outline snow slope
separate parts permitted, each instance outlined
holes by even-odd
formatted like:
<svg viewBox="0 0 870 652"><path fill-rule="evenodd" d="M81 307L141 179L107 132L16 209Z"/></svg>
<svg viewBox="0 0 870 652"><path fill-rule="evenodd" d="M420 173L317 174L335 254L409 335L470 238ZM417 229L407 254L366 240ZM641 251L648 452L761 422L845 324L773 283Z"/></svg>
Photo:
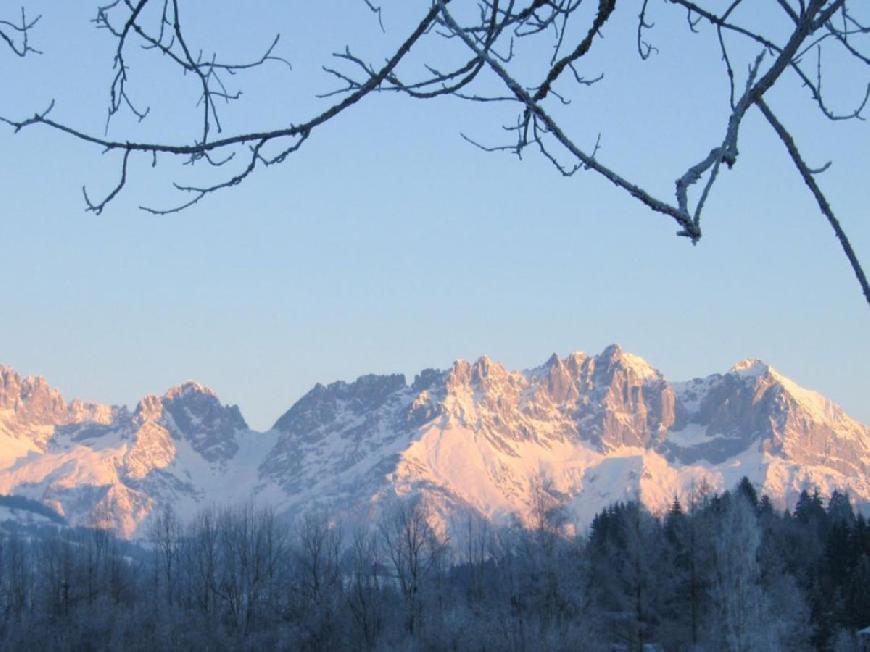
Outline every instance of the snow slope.
<svg viewBox="0 0 870 652"><path fill-rule="evenodd" d="M596 511L616 500L640 499L654 512L703 488L726 489L746 475L781 507L794 502L801 489L816 486L825 494L835 489L848 490L857 502L870 501L870 431L820 394L802 388L760 360L742 360L726 373L672 384L643 359L612 345L597 355L553 356L538 368L513 372L488 358L455 362L449 370L424 370L409 384L402 375L364 376L354 381L315 386L264 433L250 431L236 406L223 405L210 389L189 381L158 395L145 396L135 409L66 401L41 379L20 378L12 369L0 367L0 493L16 493L45 503L73 524L108 527L125 537L147 536L149 518L162 506L172 506L184 520L203 507L254 500L290 517L313 508L345 518L372 519L385 499L395 495L420 494L430 501L438 528L447 532L471 513L499 522L533 522L539 504L560 505L575 524L585 528Z"/></svg>

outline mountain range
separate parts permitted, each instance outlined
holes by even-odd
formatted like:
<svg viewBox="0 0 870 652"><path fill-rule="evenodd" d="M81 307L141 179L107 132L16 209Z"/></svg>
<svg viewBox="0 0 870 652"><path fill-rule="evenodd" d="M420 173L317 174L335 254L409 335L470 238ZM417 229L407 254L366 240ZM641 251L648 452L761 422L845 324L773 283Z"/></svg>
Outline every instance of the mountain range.
<svg viewBox="0 0 870 652"><path fill-rule="evenodd" d="M617 500L638 499L655 513L666 508L676 496L685 502L701 491L728 489L745 475L779 507L792 506L802 489L846 490L857 504L870 501L870 428L854 420L826 397L801 387L761 360L742 360L726 372L684 382L670 382L644 360L613 344L597 355L573 353L564 358L554 355L538 368L514 372L484 356L472 363L460 359L447 370L424 369L410 382L402 375L365 375L354 381L317 385L288 409L266 433L250 429L237 406L223 404L211 389L188 381L160 395L147 395L133 408L66 400L42 378L23 376L0 365L0 494L17 494L52 508L72 525L106 527L127 538L146 537L151 516L169 505L185 520L203 507L252 500L290 518L313 508L341 518L371 519L392 496L414 494L428 501L436 527L450 532L471 513L496 523L532 523L540 501L560 506L570 522L584 528L598 510Z"/></svg>

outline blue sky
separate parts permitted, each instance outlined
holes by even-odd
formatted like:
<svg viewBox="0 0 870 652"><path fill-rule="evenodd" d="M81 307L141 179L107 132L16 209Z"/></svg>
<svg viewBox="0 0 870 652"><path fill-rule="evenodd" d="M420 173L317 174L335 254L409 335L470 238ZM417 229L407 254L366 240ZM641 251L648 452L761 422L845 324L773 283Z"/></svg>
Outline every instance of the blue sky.
<svg viewBox="0 0 870 652"><path fill-rule="evenodd" d="M265 428L316 382L351 379L362 373L414 372L487 354L513 368L535 367L554 352L599 351L613 341L647 359L673 381L724 370L743 357L761 357L802 384L825 393L857 418L870 423L870 313L838 244L769 128L751 113L742 127L739 164L724 176L711 197L698 247L674 236L675 226L588 172L566 180L538 157L517 158L478 151L460 139L460 131L496 143L515 109L442 100L419 103L392 95L370 98L321 130L293 158L181 214L156 218L135 208L144 201L166 206L174 200L167 185L191 172L165 161L153 172L146 161L133 161L131 187L100 216L84 213L80 187L110 188L117 175L116 161L76 142L36 128L15 136L0 130L0 257L5 279L0 320L0 362L44 376L70 397L129 404L191 377L213 387L225 402L238 403L252 426ZM634 10L620 9L587 63L588 75L606 72L600 85L575 92L572 106L553 108L588 147L602 133L601 158L670 199L674 178L709 151L724 126L727 97L716 49L708 38L687 36L684 17L656 3L658 57L641 63L634 48ZM385 3L385 35L359 1L328 4L273 3L258 17L228 3L226 13L193 13L191 32L206 49L243 55L257 52L277 29L293 71L276 65L238 81L247 95L225 113L228 133L252 124L299 122L324 104L312 96L335 86L318 66L347 43L377 61L417 15L416 3ZM0 72L8 90L0 99L0 115L25 115L56 98L56 117L99 133L103 127L112 43L88 24L90 3L26 3L45 15L34 38L45 54L24 61L0 54ZM789 82L768 97L814 163L834 162L820 179L864 263L870 259L867 123L829 123L821 119L799 86ZM159 63L135 60L136 91L151 100L153 114L139 133L164 140L181 135L194 119L192 86ZM824 81L846 109L865 83L846 67L833 67ZM118 137L131 125L121 119L110 132Z"/></svg>

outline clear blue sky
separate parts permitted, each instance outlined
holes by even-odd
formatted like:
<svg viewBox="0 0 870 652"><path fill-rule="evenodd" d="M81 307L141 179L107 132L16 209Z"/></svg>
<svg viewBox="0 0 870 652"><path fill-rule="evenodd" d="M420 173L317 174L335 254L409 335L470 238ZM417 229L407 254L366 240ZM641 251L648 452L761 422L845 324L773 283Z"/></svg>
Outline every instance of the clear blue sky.
<svg viewBox="0 0 870 652"><path fill-rule="evenodd" d="M134 161L128 192L100 216L83 212L81 184L97 193L116 179L115 161L73 141L36 128L15 136L0 130L0 261L4 278L0 318L0 362L43 376L70 397L129 404L191 377L213 387L225 402L238 403L252 426L266 428L314 383L353 378L362 373L414 372L487 354L513 368L537 366L553 352L598 351L613 341L647 359L673 381L725 370L742 357L761 357L802 384L827 394L855 417L870 423L870 313L836 240L771 132L752 114L743 125L738 164L712 193L699 246L674 236L675 227L588 172L567 180L535 155L523 160L477 151L459 138L462 131L493 143L515 109L381 96L359 105L320 131L289 161L178 215L155 217L136 210L137 203L170 204L169 180L190 178L166 161L153 174L145 161ZM671 198L674 177L705 154L721 135L727 99L717 50L709 39L687 36L684 16L662 3L654 3L659 56L640 63L633 45L635 9L622 6L583 71L606 76L598 86L575 92L573 105L557 109L579 141L589 145L602 133L600 158ZM204 49L243 55L257 52L277 29L292 72L276 65L239 81L246 99L224 115L230 134L252 124L300 122L323 104L312 96L335 85L318 67L346 42L374 60L385 55L425 3L385 2L385 36L359 0L323 3L264 3L263 16L245 16L242 3L222 3L227 12L188 21ZM0 115L25 115L57 99L56 117L96 132L102 131L113 43L88 25L92 3L24 3L45 15L34 41L46 54L22 61L0 53ZM866 123L826 123L794 83L769 96L813 163L834 162L820 178L860 257L870 265L870 134ZM135 59L139 96L152 97L153 115L137 133L167 141L190 125L193 87L166 67ZM824 80L846 108L867 82L835 67ZM121 120L110 132L119 137L128 125Z"/></svg>

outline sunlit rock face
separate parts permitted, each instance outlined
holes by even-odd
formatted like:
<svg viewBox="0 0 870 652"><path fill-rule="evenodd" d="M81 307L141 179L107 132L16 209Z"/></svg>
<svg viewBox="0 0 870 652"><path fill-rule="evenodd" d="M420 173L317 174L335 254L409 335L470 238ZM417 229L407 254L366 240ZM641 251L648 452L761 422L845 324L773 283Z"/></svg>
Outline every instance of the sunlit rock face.
<svg viewBox="0 0 870 652"><path fill-rule="evenodd" d="M57 389L50 387L43 377L23 377L11 368L0 365L0 430L19 438L32 441L38 449L45 446L52 433L52 429L56 426L89 422L101 424L110 423L115 415L115 410L112 406L83 402L77 399L67 403Z"/></svg>
<svg viewBox="0 0 870 652"><path fill-rule="evenodd" d="M868 428L845 415L842 409L818 393L803 389L768 365L758 360L742 360L727 373L679 384L678 389L684 404L685 424L701 428L704 435L688 451L673 447L677 458L689 461L700 459L716 464L723 462L754 445L770 455L804 466L820 466L857 478L866 477L868 473Z"/></svg>
<svg viewBox="0 0 870 652"><path fill-rule="evenodd" d="M847 416L841 408L817 393L803 389L768 365L758 360L745 360L738 363L726 374L713 376L694 382L705 390L699 398L687 383L683 385L687 400L698 407L688 416L688 423L702 425L710 442L696 446L696 454L701 453L709 462L718 463L756 443L766 452L800 464L824 466L848 475L860 477L868 474L867 445L867 428Z"/></svg>
<svg viewBox="0 0 870 652"><path fill-rule="evenodd" d="M13 370L7 367L0 367L0 409L11 411L15 416L23 421L38 423L62 423L70 420L67 405L59 391L50 387L42 377L21 377Z"/></svg>
<svg viewBox="0 0 870 652"><path fill-rule="evenodd" d="M640 359L612 345L597 357L575 352L563 360L554 355L541 367L525 372L511 372L483 357L473 364L457 362L446 379L446 391L454 420L467 424L466 413L475 415L481 428L505 443L536 438L541 428L533 422L543 420L556 427L561 436L584 441L603 452L626 446L649 446L658 442L674 421L675 398L672 390L657 372Z"/></svg>
<svg viewBox="0 0 870 652"><path fill-rule="evenodd" d="M0 493L19 493L49 504L74 524L108 527L125 536L144 536L154 510L171 505L184 520L205 506L251 500L269 505L288 518L314 508L350 520L375 519L384 500L396 495L419 494L432 504L431 514L440 532L454 534L471 513L498 523L532 521L543 491L548 504L560 505L579 528L585 526L596 511L616 500L638 499L655 511L701 487L728 488L745 475L782 507L793 501L802 488L818 486L823 493L847 489L857 502L870 501L870 431L824 397L802 388L759 360L743 360L725 373L672 384L643 359L614 345L597 354L554 355L537 368L513 371L487 357L455 363L446 370L423 370L409 383L403 375L365 375L354 381L315 386L264 432L250 431L237 406L223 405L213 391L189 380L161 395L146 395L134 409L66 401L41 379L22 378L9 368L0 368Z"/></svg>
<svg viewBox="0 0 870 652"><path fill-rule="evenodd" d="M352 513L369 513L382 496L418 491L434 502L444 520L471 510L492 519L529 518L533 493L543 478L554 500L563 502L580 522L611 501L639 498L654 510L700 486L727 488L746 474L781 505L790 501L806 486L849 489L856 497L867 496L868 430L817 394L802 389L768 367L742 362L729 372L673 385L645 361L612 345L596 357L577 352L562 358L554 355L538 368L514 372L484 356L474 362L458 361L445 371L425 370L408 386L402 377L364 377L355 383L316 387L278 421L279 442L261 469L289 490L288 509L295 510L307 504Z"/></svg>
<svg viewBox="0 0 870 652"><path fill-rule="evenodd" d="M140 400L132 414L127 408L66 400L41 378L24 378L8 368L0 368L0 493L18 493L44 502L74 525L105 527L127 537L136 535L156 506L204 500L202 481L220 478L239 449L238 437L249 430L236 406L222 406L212 391L191 381L170 389L164 396L149 395Z"/></svg>
<svg viewBox="0 0 870 652"><path fill-rule="evenodd" d="M587 359L582 370L586 390L580 412L580 420L587 437L603 450L612 450L625 446L635 446L648 447L659 443L674 422L675 410L675 399L673 391L657 371L640 358L624 352L616 345L607 348L597 357Z"/></svg>

